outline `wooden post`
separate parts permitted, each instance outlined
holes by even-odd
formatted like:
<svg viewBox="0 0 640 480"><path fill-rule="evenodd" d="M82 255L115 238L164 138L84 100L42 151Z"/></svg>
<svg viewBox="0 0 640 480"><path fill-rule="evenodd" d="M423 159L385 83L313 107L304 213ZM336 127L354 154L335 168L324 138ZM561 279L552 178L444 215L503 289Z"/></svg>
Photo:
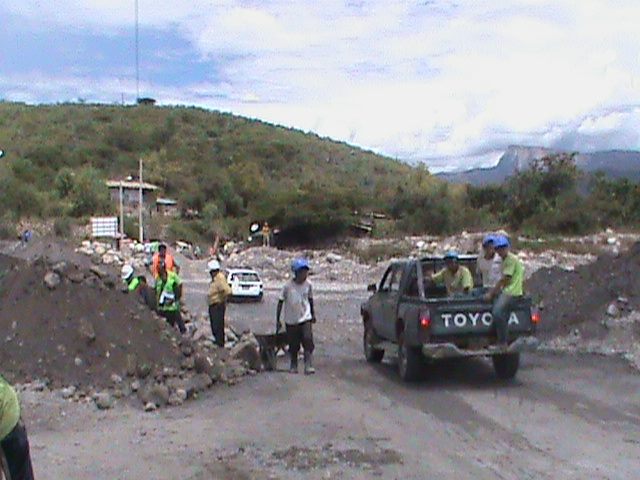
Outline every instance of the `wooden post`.
<svg viewBox="0 0 640 480"><path fill-rule="evenodd" d="M119 201L120 223L120 239L119 246L121 246L121 243L124 237L124 208L123 189L123 185L122 180L120 180L119 187Z"/></svg>
<svg viewBox="0 0 640 480"><path fill-rule="evenodd" d="M143 166L142 157L139 160L139 240L142 244L144 240L143 221Z"/></svg>

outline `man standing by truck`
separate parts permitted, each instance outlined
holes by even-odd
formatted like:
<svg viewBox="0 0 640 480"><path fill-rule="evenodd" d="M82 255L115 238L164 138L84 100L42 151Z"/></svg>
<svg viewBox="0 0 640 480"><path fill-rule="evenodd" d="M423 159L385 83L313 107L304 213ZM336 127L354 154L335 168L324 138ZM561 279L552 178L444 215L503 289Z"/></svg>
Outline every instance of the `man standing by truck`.
<svg viewBox="0 0 640 480"><path fill-rule="evenodd" d="M494 244L497 237L498 236L491 234L485 236L482 242L482 251L477 260L477 267L482 276L482 282L484 289L491 289L499 282L502 277L502 258L496 253Z"/></svg>
<svg viewBox="0 0 640 480"><path fill-rule="evenodd" d="M29 444L25 428L20 419L20 407L18 398L16 393L12 386L0 375L0 446L6 459L11 480L31 480L34 478L31 462Z"/></svg>
<svg viewBox="0 0 640 480"><path fill-rule="evenodd" d="M459 255L455 252L449 252L444 256L445 268L436 273L431 276L433 282L440 285L444 284L446 288L448 296L459 294L469 294L474 285L473 278L470 271L467 267L459 265Z"/></svg>
<svg viewBox="0 0 640 480"><path fill-rule="evenodd" d="M315 370L313 366L312 357L314 346L312 328L312 324L316 322L311 284L307 280L310 267L309 262L305 259L297 259L292 262L292 270L295 277L285 285L282 291L277 307L276 319L279 331L283 305L285 312L285 323L289 346L290 360L290 373L298 373L298 354L301 344L304 351L305 375L314 374Z"/></svg>
<svg viewBox="0 0 640 480"><path fill-rule="evenodd" d="M520 259L510 251L510 243L507 237L500 235L494 241L494 246L497 253L502 258L502 279L485 295L485 300L493 302L492 314L494 323L496 330L497 342L499 346L504 347L508 346L508 321L515 304L524 293L523 289L524 277L524 266Z"/></svg>

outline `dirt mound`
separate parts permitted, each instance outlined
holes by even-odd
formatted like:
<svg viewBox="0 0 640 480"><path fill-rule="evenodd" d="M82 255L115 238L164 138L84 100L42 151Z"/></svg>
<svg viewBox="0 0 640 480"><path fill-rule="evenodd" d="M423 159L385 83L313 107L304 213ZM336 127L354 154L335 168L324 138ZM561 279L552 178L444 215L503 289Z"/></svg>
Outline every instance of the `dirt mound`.
<svg viewBox="0 0 640 480"><path fill-rule="evenodd" d="M128 370L136 367L150 370L170 366L178 366L182 357L173 335L153 313L139 303L135 296L122 293L117 274L102 267L78 265L67 262L52 263L42 258L32 263L23 263L0 278L0 328L3 346L0 350L0 362L3 374L18 382L26 382L38 379L49 381L52 388L71 385L81 388L102 387L111 383L114 374L124 377ZM17 260L1 256L0 265L15 265Z"/></svg>
<svg viewBox="0 0 640 480"><path fill-rule="evenodd" d="M610 255L603 255L591 264L577 267L574 271L568 271L557 268L547 268L537 271L527 282L528 289L535 299L542 302L543 312L543 320L541 324L541 332L547 336L564 335L579 326L583 338L600 336L606 330L605 321L609 306L613 303L616 311L610 313L620 315L640 308L640 242L635 244L625 253L617 257Z"/></svg>
<svg viewBox="0 0 640 480"><path fill-rule="evenodd" d="M8 256L0 253L0 277L5 276L8 272L16 267L22 263L24 263L21 260L14 257Z"/></svg>

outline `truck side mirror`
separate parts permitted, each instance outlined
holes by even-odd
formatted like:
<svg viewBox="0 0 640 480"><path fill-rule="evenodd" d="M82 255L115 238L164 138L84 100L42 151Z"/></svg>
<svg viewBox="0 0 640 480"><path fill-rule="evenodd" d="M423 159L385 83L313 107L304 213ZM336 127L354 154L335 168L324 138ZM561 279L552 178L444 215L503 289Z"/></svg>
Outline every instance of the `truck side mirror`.
<svg viewBox="0 0 640 480"><path fill-rule="evenodd" d="M377 292L377 288L376 284L370 284L369 286L368 284L367 291L369 292L373 292L373 293Z"/></svg>

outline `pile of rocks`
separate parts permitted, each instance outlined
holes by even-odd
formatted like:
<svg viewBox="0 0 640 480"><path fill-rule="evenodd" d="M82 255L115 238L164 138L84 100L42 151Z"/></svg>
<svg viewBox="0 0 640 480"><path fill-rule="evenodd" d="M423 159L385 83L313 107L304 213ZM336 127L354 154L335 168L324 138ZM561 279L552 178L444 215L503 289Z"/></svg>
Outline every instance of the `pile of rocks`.
<svg viewBox="0 0 640 480"><path fill-rule="evenodd" d="M137 396L148 409L180 404L215 383L233 384L242 376L260 371L261 364L257 341L251 333L238 335L230 331L229 349L218 349L207 336L201 334L198 338L182 337L166 321L138 302L136 296L121 292L119 278L114 269L101 265L80 266L70 262L60 261L52 264L42 257L34 262L23 262L6 271L0 291L0 329L4 332L0 357L4 375L13 383L37 390L47 389L59 391L61 396L71 401L92 402L100 409L110 408L119 400ZM195 326L196 320L185 311L185 316Z"/></svg>
<svg viewBox="0 0 640 480"><path fill-rule="evenodd" d="M99 409L110 409L120 401L137 397L145 411L153 411L166 406L179 406L189 399L193 399L214 385L232 385L238 382L242 377L259 373L263 368L258 342L250 332L237 337L233 337L232 348L219 348L207 339L195 340L184 336L177 344L183 358L179 366L152 366L141 360L134 354L127 355L126 371L121 375L115 373L110 376L110 384L101 388L83 385L78 386L73 384L55 390L63 399L80 403L93 403ZM48 390L51 385L48 381L40 380L21 384L20 389L38 391Z"/></svg>
<svg viewBox="0 0 640 480"><path fill-rule="evenodd" d="M146 265L148 256L145 252L144 245L134 241L130 242L122 242L120 251L112 245L107 243L95 241L85 240L76 251L91 258L94 264L99 264L120 266L126 263L130 264L137 269L143 269Z"/></svg>
<svg viewBox="0 0 640 480"><path fill-rule="evenodd" d="M606 318L602 319L601 324L606 331L597 338L585 338L580 329L576 328L569 334L548 340L541 345L542 350L553 351L558 351L570 353L579 353L596 354L606 356L617 356L626 360L634 368L640 371L640 312L635 311L622 315L613 301L610 305L616 308L608 308Z"/></svg>
<svg viewBox="0 0 640 480"><path fill-rule="evenodd" d="M256 247L248 249L237 251L224 259L226 267L232 268L237 267L249 267L258 270L264 279L271 282L281 282L291 277L290 265L295 258L304 257L310 261L314 280L333 282L337 281L348 284L362 282L366 282L375 266L364 265L359 262L351 254L317 250L282 250L266 247Z"/></svg>
<svg viewBox="0 0 640 480"><path fill-rule="evenodd" d="M92 266L87 270L80 268L76 265L61 261L51 266L47 266L46 272L43 277L43 284L50 290L54 290L64 283L74 284L103 289L115 289L119 281L115 274L99 266Z"/></svg>

